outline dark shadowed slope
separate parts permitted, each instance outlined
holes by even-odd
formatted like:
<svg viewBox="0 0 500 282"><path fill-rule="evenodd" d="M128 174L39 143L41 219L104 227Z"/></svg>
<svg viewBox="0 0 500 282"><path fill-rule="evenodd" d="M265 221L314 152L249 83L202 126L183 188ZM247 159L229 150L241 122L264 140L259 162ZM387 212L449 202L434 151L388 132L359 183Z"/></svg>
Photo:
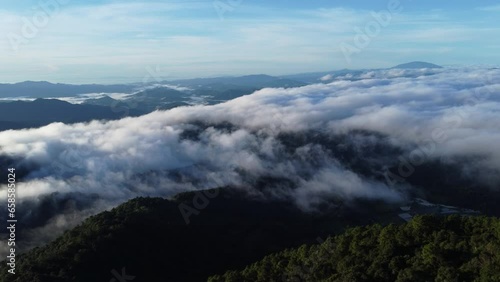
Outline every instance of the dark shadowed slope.
<svg viewBox="0 0 500 282"><path fill-rule="evenodd" d="M194 193L185 193L172 200L167 200L156 198L140 198L132 200L108 212L102 213L90 218L49 245L35 249L17 258L16 276L9 276L3 262L0 271L0 281L45 281L49 282L64 281L108 281L113 278L112 269L120 271L125 266L127 273L138 277L133 281L205 281L211 275L223 272L228 269L239 268L268 254L288 247L297 246L305 242L312 242L318 236L322 236L336 231L339 223L325 224L335 221L331 218L304 214L286 202L271 201L265 202L245 196L232 190L213 190L203 193L208 196L208 203L204 203L205 196L198 196ZM187 225L179 209L179 203L185 203L184 209L194 208L193 199L207 208L197 210L198 215L189 216L191 222Z"/></svg>
<svg viewBox="0 0 500 282"><path fill-rule="evenodd" d="M206 281L208 276L234 269L239 269L270 254L305 243L316 243L330 234L338 234L348 225L366 225L374 211L355 214L359 208L335 208L320 214L308 214L283 201L265 201L234 189L220 189L194 193L183 193L170 200L155 198L136 198L110 211L101 213L88 219L53 242L17 257L16 276L7 273L4 262L0 267L0 281L110 281L113 277L112 270L134 276L134 281ZM455 216L443 219L426 215L401 226L390 225L384 228L379 225L352 229L340 236L328 240L320 246L305 247L272 255L240 272L229 272L223 276L214 276L211 281L325 281L330 277L335 281L427 281L434 277L441 277L435 281L456 281L447 279L458 277L463 281L470 281L474 278L499 276L500 224L498 219L481 217L471 218ZM180 211L181 207L185 213L190 213L188 225ZM288 280L280 280L276 278L287 277Z"/></svg>
<svg viewBox="0 0 500 282"><path fill-rule="evenodd" d="M38 99L34 101L17 101L4 103L0 103L0 130L27 128L43 126L55 122L71 123L82 122L87 122L93 120L108 120L119 119L123 117L123 113L111 107L106 107L91 105L74 104L54 99ZM127 114L131 116L139 116L145 112L131 109Z"/></svg>

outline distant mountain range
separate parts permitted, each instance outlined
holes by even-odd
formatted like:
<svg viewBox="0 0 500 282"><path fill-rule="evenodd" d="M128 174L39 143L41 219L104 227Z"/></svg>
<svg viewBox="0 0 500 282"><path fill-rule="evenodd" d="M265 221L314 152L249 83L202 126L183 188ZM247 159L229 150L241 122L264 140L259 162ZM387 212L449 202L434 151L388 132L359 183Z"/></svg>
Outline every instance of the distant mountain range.
<svg viewBox="0 0 500 282"><path fill-rule="evenodd" d="M0 84L0 98L7 97L26 97L37 98L60 97L68 97L80 94L95 93L128 93L132 91L135 86L131 84L103 85L94 84L80 85L62 84L58 83L56 84L44 81L27 81L13 84Z"/></svg>
<svg viewBox="0 0 500 282"><path fill-rule="evenodd" d="M68 97L91 93L127 93L129 94L137 92L144 88L148 88L156 84L161 85L166 84L176 86L193 88L197 89L202 87L206 88L215 87L220 88L222 85L229 89L235 88L258 89L269 87L296 87L305 85L306 83L289 79L264 75L247 75L249 76L233 77L199 78L170 81L160 81L155 83L145 84L140 84L136 83L130 84L105 85L91 84L82 85L62 84L58 83L56 84L44 81L37 82L29 81L12 84L0 84L0 98L13 97L47 98Z"/></svg>
<svg viewBox="0 0 500 282"><path fill-rule="evenodd" d="M243 86L254 88L279 87L297 87L305 85L303 82L285 78L277 77L261 74L258 75L250 75L238 77L226 77L206 78L202 78L182 80L172 81L171 83L177 84L185 86L196 86L219 85L228 85L244 87Z"/></svg>
<svg viewBox="0 0 500 282"><path fill-rule="evenodd" d="M197 104L216 104L250 94L263 88L290 87L300 87L308 84L298 81L265 75L250 75L252 76L232 77L206 78L172 81L159 84L137 92L120 102L109 97L105 97L97 99L89 99L83 103L87 104L105 106L109 106L113 104L124 103L130 105L134 105L137 109L148 112L158 109L165 110L181 106L185 106Z"/></svg>
<svg viewBox="0 0 500 282"><path fill-rule="evenodd" d="M71 123L82 122L86 122L94 120L108 120L119 119L123 117L123 112L120 112L119 108L106 107L102 106L73 104L55 99L38 99L34 101L17 101L0 103L0 130L28 128L40 127L55 122ZM146 113L136 109L130 109L127 114L130 116L138 116Z"/></svg>
<svg viewBox="0 0 500 282"><path fill-rule="evenodd" d="M290 75L279 77L261 74L236 77L201 78L159 82L154 84L128 84L106 85L90 84L82 85L58 84L28 81L14 84L0 84L0 98L14 99L23 97L32 98L46 98L30 102L20 101L0 103L0 130L28 128L46 125L52 122L59 122L70 123L91 121L95 119L103 120L117 119L127 116L137 116L157 110L165 110L181 106L200 104L212 105L247 95L264 88L284 88L299 87L314 83L326 83L336 78L347 79L356 79L369 70L352 70L344 69L331 72L320 72ZM432 69L441 67L434 64L423 62L412 62L392 67L406 69ZM49 98L60 99L64 97L71 98L93 93L102 94L97 98L86 98L82 104L73 104ZM113 93L130 94L126 97L118 100L107 95Z"/></svg>
<svg viewBox="0 0 500 282"><path fill-rule="evenodd" d="M297 74L282 76L282 78L290 79L299 81L310 84L311 83L319 83L328 82L330 79L323 79L326 77L340 77L350 75L355 77L364 73L376 70L388 70L386 69L359 69L355 70L345 69L340 70L321 72L317 72ZM412 62L401 64L387 69L437 69L442 67L431 63L415 61L416 62Z"/></svg>
<svg viewBox="0 0 500 282"><path fill-rule="evenodd" d="M249 76L181 80L170 82L163 82L153 85L78 85L54 84L47 82L25 82L13 84L0 84L0 97L28 97L35 98L42 97L46 98L73 97L90 92L103 93L130 93L130 96L122 100L114 99L106 95L99 98L90 98L81 104L73 104L56 99L38 99L34 101L5 101L0 104L0 130L17 129L39 127L54 122L72 123L96 120L109 120L122 118L126 116L138 116L159 109L168 109L196 104L215 104L253 93L255 91L267 87L295 87L307 85L301 82L264 75L253 75Z"/></svg>
<svg viewBox="0 0 500 282"><path fill-rule="evenodd" d="M232 77L199 78L168 81L159 81L154 83L146 84L135 83L110 85L90 84L77 85L56 83L56 84L44 81L28 81L12 84L0 84L0 98L15 97L47 98L68 97L91 93L124 93L131 94L142 90L141 88L153 86L155 84L165 84L188 88L209 90L214 87L216 91L220 91L222 87L226 90L243 89L247 92L250 90L260 89L268 87L278 88L281 87L299 87L308 84L321 82L321 78L326 75L334 73L338 75L343 74L361 72L367 70L352 70L344 69L334 71L297 74L280 76L272 76L261 74ZM411 62L392 67L395 68L414 69L419 68L441 68L441 66L425 62Z"/></svg>

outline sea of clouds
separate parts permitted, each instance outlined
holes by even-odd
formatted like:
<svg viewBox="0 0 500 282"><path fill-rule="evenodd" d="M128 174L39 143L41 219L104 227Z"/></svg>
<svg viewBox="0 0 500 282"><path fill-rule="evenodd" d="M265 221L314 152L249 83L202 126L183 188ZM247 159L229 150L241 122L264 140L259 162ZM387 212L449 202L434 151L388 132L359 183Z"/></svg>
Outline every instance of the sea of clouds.
<svg viewBox="0 0 500 282"><path fill-rule="evenodd" d="M286 180L268 188L267 195L289 199L305 210L310 210L332 197L348 200L355 198L381 199L390 202L404 201L410 188L404 182L393 185L382 177L373 177L351 168L322 142L310 137L306 143L289 147L284 136L305 136L316 133L326 136L340 136L355 132L369 132L375 135L364 138L350 138L348 146L360 148L382 142L401 151L412 162L434 160L474 160L463 165L463 172L494 189L500 181L500 124L497 117L500 112L500 68L446 68L438 70L389 70L371 71L336 77L332 74L325 83L287 89L267 88L219 105L182 107L166 111L157 111L144 116L114 121L67 125L58 123L35 129L0 132L0 156L7 158L12 166L30 171L19 183L17 197L19 209L27 223L35 216L39 222L27 233L44 234L46 230L63 230L73 226L89 215L113 207L136 196L155 196L168 197L180 192L230 186L253 191L257 180L264 177ZM398 157L369 160L374 175L384 173L384 165L398 165ZM56 208L40 210L40 203L47 203L48 197ZM6 193L0 193L0 202L6 202ZM419 157L410 155L421 147ZM40 212L46 212L40 225Z"/></svg>

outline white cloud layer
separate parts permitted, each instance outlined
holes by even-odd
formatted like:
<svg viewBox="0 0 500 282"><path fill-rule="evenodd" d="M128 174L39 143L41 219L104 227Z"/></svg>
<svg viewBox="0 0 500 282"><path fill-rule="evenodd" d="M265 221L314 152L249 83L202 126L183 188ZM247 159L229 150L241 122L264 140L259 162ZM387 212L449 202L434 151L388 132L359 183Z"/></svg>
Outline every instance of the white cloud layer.
<svg viewBox="0 0 500 282"><path fill-rule="evenodd" d="M127 199L138 196L171 196L179 192L231 185L254 190L256 181L263 177L287 180L294 185L288 186L282 183L269 188L271 194L292 199L301 207L310 208L330 197L347 199L364 198L398 201L406 196L403 187L391 187L382 181L369 177L349 168L321 142L310 141L294 147L285 144L284 133L302 137L316 131L331 137L357 131L375 132L387 137L383 142L407 152L432 140L434 148L428 158L453 160L473 157L476 162L469 164L483 173L474 176L480 181L499 184L500 170L500 124L497 119L500 108L500 69L471 68L467 69L444 69L431 72L427 70L389 70L360 73L345 77L332 77L333 82L288 89L264 89L225 103L211 106L184 107L116 121L69 125L57 123L37 129L0 132L0 154L18 160L18 165L30 166L33 170L18 186L18 201L30 202L55 193L99 198L99 209L113 206ZM357 148L378 142L374 137L351 139ZM375 160L380 168L397 160ZM1 193L0 200L5 201L5 193ZM368 155L363 162L371 162ZM211 125L200 127L200 122Z"/></svg>

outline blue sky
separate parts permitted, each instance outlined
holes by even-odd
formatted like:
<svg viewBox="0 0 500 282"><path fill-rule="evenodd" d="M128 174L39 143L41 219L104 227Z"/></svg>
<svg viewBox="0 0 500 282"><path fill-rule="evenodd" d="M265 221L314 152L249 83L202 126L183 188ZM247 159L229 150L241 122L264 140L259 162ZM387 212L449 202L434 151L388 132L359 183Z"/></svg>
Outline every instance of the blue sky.
<svg viewBox="0 0 500 282"><path fill-rule="evenodd" d="M27 80L42 80L71 83L93 83L138 82L155 78L167 79L263 73L274 75L327 70L387 67L407 61L422 60L444 65L500 65L500 26L498 20L500 5L497 1L418 1L414 0L354 1L313 0L303 1L280 0L272 1L255 0L159 1L46 0L17 2L0 0L0 82L15 82Z"/></svg>

